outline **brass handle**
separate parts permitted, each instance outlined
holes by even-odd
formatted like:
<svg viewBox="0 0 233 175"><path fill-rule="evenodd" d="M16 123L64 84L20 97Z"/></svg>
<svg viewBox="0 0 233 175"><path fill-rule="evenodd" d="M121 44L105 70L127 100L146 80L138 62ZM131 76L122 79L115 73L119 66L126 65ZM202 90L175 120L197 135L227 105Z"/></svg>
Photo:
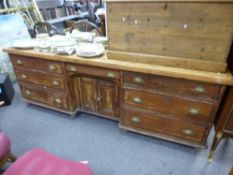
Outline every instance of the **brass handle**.
<svg viewBox="0 0 233 175"><path fill-rule="evenodd" d="M76 67L73 66L71 67L70 68L71 71L76 71Z"/></svg>
<svg viewBox="0 0 233 175"><path fill-rule="evenodd" d="M114 78L115 76L116 75L112 72L108 72L107 75L107 77Z"/></svg>
<svg viewBox="0 0 233 175"><path fill-rule="evenodd" d="M190 108L188 112L190 113L188 114L195 115L200 115L201 114L200 110L199 110L195 108Z"/></svg>
<svg viewBox="0 0 233 175"><path fill-rule="evenodd" d="M25 91L26 95L31 95L31 91L27 90Z"/></svg>
<svg viewBox="0 0 233 175"><path fill-rule="evenodd" d="M5 103L5 101L0 101L0 106L3 106Z"/></svg>
<svg viewBox="0 0 233 175"><path fill-rule="evenodd" d="M140 123L142 121L137 117L133 117L132 116L131 121L135 123Z"/></svg>
<svg viewBox="0 0 233 175"><path fill-rule="evenodd" d="M135 77L134 80L134 82L139 83L144 83L144 80L140 77Z"/></svg>
<svg viewBox="0 0 233 175"><path fill-rule="evenodd" d="M60 84L59 81L55 80L54 80L52 84L56 86L58 86Z"/></svg>
<svg viewBox="0 0 233 175"><path fill-rule="evenodd" d="M49 70L54 71L56 68L54 65L49 65Z"/></svg>
<svg viewBox="0 0 233 175"><path fill-rule="evenodd" d="M23 79L26 79L27 77L27 75L23 74L21 74L21 78Z"/></svg>
<svg viewBox="0 0 233 175"><path fill-rule="evenodd" d="M56 98L55 101L56 103L61 104L62 102L63 101L59 98Z"/></svg>
<svg viewBox="0 0 233 175"><path fill-rule="evenodd" d="M18 59L17 61L16 59L16 64L19 64L20 65L24 63L22 61Z"/></svg>
<svg viewBox="0 0 233 175"><path fill-rule="evenodd" d="M143 100L142 99L138 97L134 97L133 100L133 102L138 103L142 103Z"/></svg>
<svg viewBox="0 0 233 175"><path fill-rule="evenodd" d="M184 129L182 132L186 135L190 136L193 135L193 131L190 129Z"/></svg>
<svg viewBox="0 0 233 175"><path fill-rule="evenodd" d="M206 89L202 86L198 86L194 88L193 91L193 92L200 93L206 93Z"/></svg>
<svg viewBox="0 0 233 175"><path fill-rule="evenodd" d="M100 99L102 98L98 97L95 99L99 102L102 100Z"/></svg>

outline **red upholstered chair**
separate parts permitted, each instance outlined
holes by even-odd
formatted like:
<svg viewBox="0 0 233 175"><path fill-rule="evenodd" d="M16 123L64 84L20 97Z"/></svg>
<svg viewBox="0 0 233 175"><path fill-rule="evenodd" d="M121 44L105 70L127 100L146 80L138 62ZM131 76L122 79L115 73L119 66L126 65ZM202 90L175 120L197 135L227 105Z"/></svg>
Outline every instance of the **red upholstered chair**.
<svg viewBox="0 0 233 175"><path fill-rule="evenodd" d="M49 153L44 150L36 148L29 151L24 154L17 159L3 174L4 175L93 175L91 168L85 163L77 162L69 160L66 160L55 156Z"/></svg>
<svg viewBox="0 0 233 175"><path fill-rule="evenodd" d="M11 143L9 139L4 133L0 132L0 170L6 162L10 160L11 161L15 161L16 159L16 157L12 154L10 150L11 146Z"/></svg>

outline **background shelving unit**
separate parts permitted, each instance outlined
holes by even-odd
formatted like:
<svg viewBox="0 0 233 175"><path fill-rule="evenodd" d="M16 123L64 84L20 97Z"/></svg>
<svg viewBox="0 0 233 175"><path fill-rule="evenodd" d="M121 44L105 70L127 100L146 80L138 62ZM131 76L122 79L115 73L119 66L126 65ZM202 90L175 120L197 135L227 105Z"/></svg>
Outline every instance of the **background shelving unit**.
<svg viewBox="0 0 233 175"><path fill-rule="evenodd" d="M36 0L41 14L43 17L44 21L46 21L60 28L65 28L65 21L75 19L85 18L84 17L89 14L87 13L79 13L75 8L75 3L80 0L76 0L53 0Z"/></svg>
<svg viewBox="0 0 233 175"><path fill-rule="evenodd" d="M68 20L79 18L84 18L87 13L81 13L77 15L73 15L57 18L48 20L46 21L52 24L54 24Z"/></svg>
<svg viewBox="0 0 233 175"><path fill-rule="evenodd" d="M0 15L3 14L15 13L19 13L24 19L25 23L26 23L28 28L32 28L35 22L39 21L43 21L43 18L40 13L36 2L35 0L9 0L8 3L4 0L3 3L3 7L1 7L0 11Z"/></svg>

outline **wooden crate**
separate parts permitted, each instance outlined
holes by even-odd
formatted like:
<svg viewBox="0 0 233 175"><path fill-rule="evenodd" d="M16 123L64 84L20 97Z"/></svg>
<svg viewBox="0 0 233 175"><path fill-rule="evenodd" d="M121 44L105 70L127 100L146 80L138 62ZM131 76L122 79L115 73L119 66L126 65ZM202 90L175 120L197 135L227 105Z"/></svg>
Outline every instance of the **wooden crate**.
<svg viewBox="0 0 233 175"><path fill-rule="evenodd" d="M172 1L158 1L154 0L146 1L129 1L122 2L122 0L107 0L107 11L109 46L108 58L113 59L129 61L178 67L217 72L225 72L227 67L227 60L233 37L233 0L227 2L219 1L210 2L198 1L194 2L182 0L178 2Z"/></svg>

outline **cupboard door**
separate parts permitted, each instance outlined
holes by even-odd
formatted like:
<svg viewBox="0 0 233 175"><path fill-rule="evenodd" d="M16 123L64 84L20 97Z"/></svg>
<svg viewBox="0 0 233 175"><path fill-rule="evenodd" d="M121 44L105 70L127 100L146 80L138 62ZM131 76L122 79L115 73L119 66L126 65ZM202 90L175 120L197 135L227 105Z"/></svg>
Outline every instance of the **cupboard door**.
<svg viewBox="0 0 233 175"><path fill-rule="evenodd" d="M108 81L99 80L98 83L97 90L98 88L98 95L97 99L99 110L98 112L103 115L110 116L108 117L114 118L118 118L118 91L117 86L115 83Z"/></svg>
<svg viewBox="0 0 233 175"><path fill-rule="evenodd" d="M96 90L97 86L97 80L95 79L84 77L80 77L80 86L81 94L80 92L81 104L81 108L88 111L95 112L96 112L96 104L97 94Z"/></svg>

